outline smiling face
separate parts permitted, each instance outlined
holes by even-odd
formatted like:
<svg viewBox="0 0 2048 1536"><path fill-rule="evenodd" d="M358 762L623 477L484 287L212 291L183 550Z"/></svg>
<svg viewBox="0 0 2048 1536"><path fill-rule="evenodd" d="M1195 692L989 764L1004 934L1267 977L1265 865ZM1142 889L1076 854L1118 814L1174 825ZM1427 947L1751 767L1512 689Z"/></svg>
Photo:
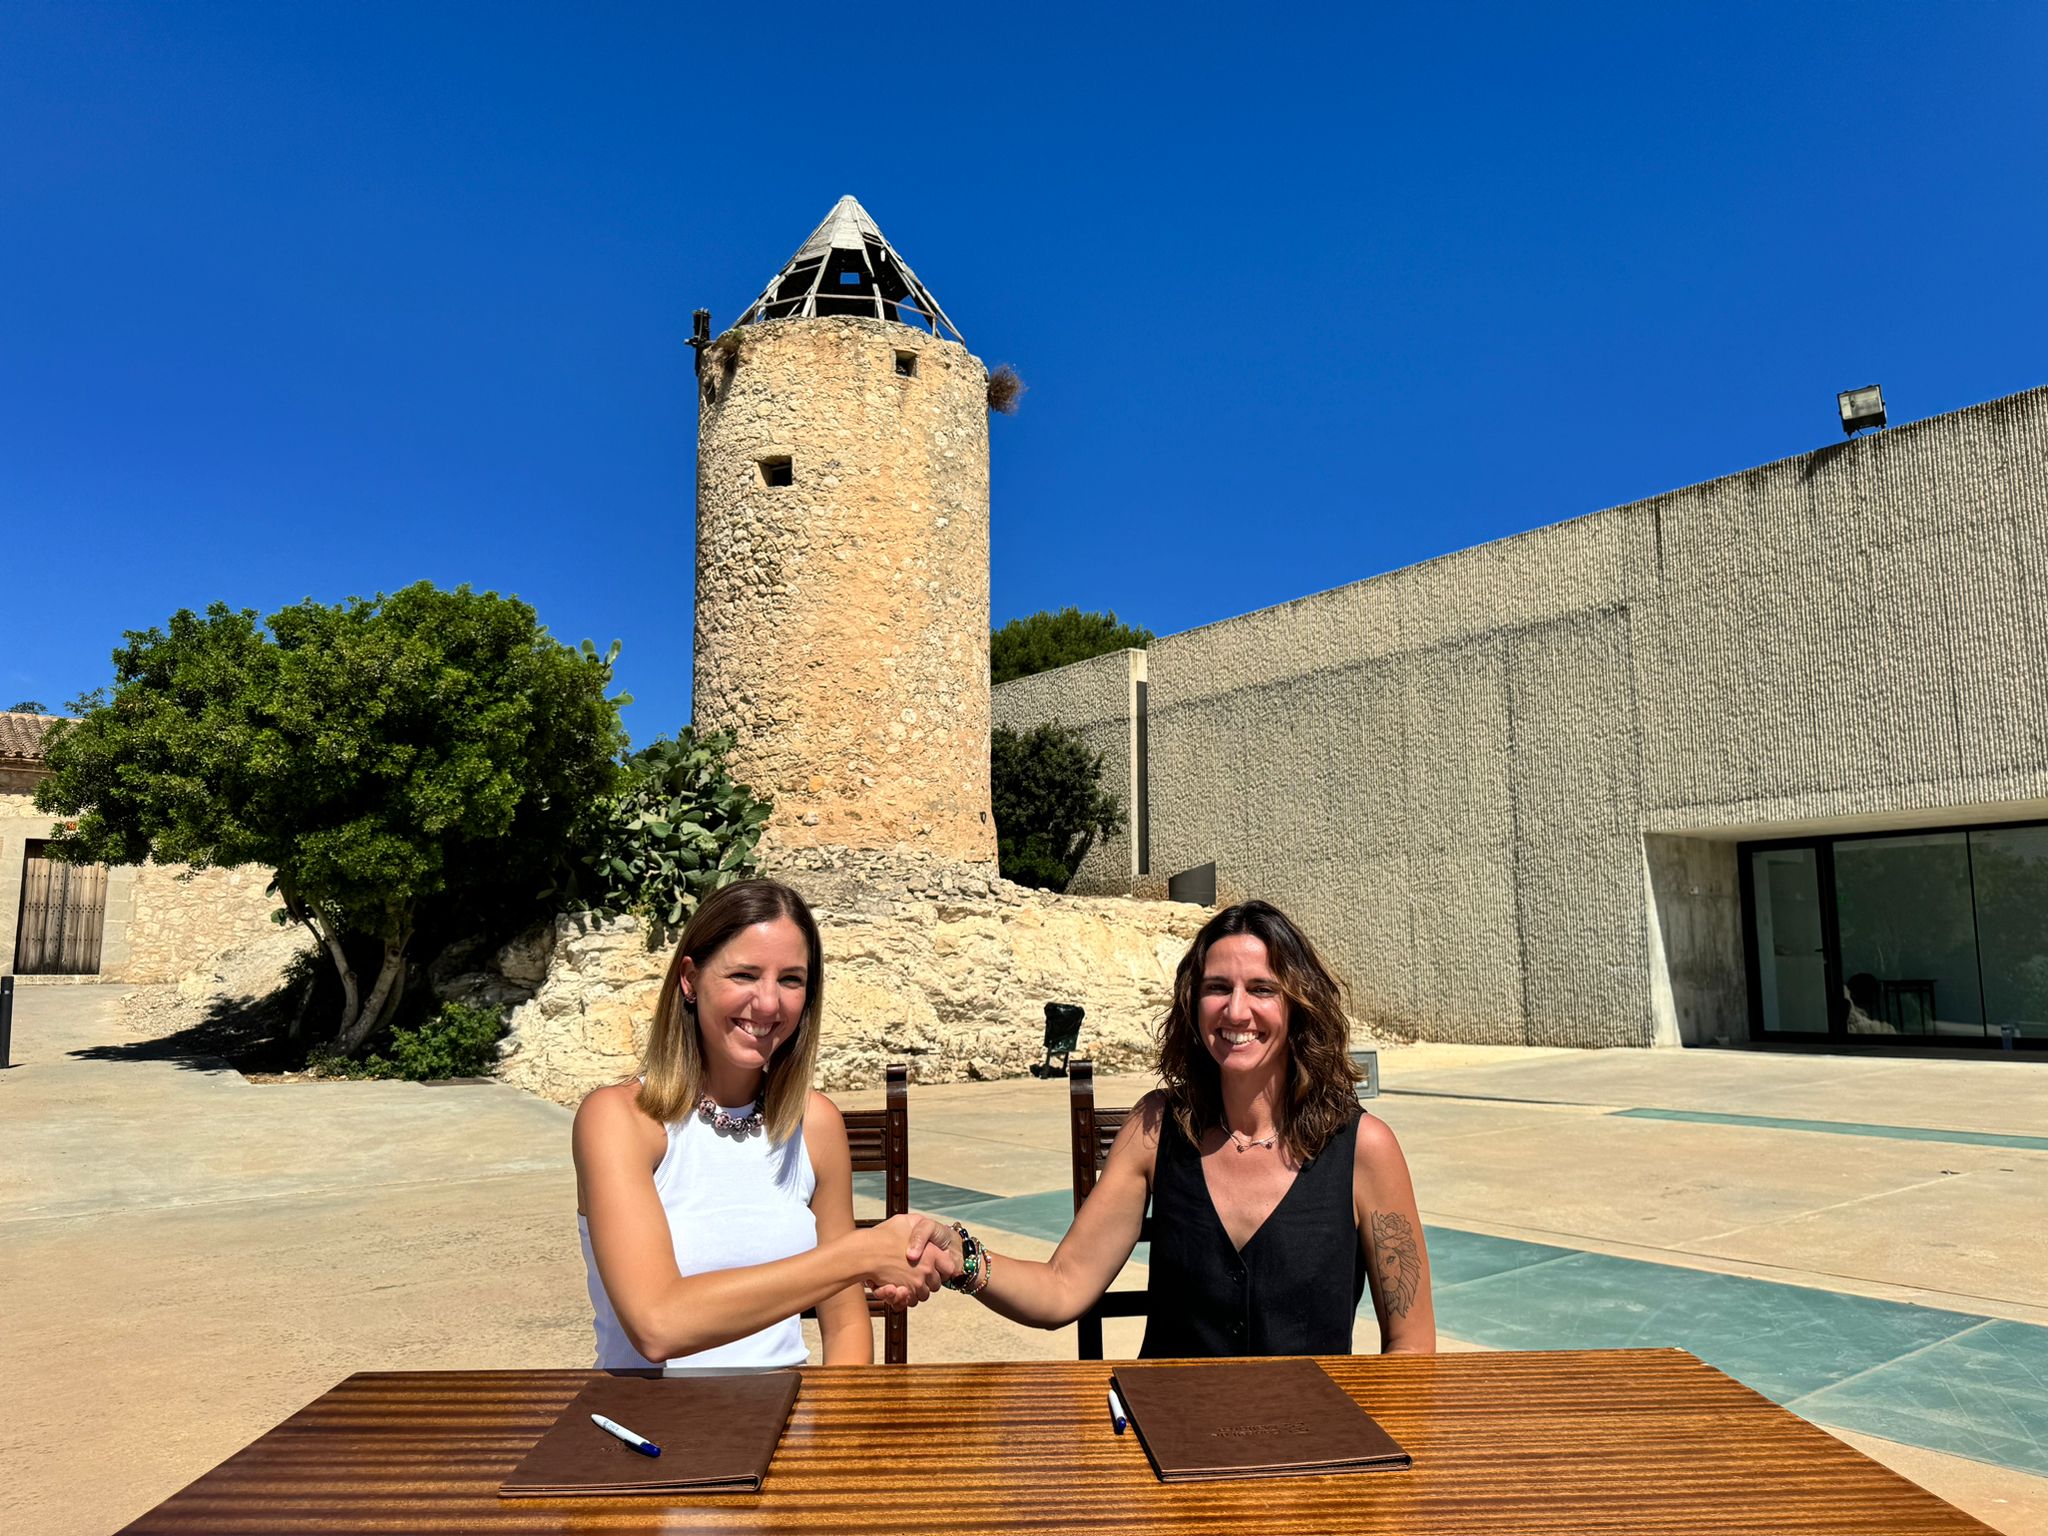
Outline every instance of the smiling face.
<svg viewBox="0 0 2048 1536"><path fill-rule="evenodd" d="M732 1108L754 1100L773 1055L797 1032L810 987L808 944L799 926L786 916L740 929L700 965L685 959L681 980L685 995L693 998L704 1067L704 1089L720 1104Z"/></svg>
<svg viewBox="0 0 2048 1536"><path fill-rule="evenodd" d="M1286 1073L1290 1004L1272 969L1265 941L1250 934L1234 934L1216 940L1205 955L1199 991L1199 1027L1202 1042L1225 1078Z"/></svg>

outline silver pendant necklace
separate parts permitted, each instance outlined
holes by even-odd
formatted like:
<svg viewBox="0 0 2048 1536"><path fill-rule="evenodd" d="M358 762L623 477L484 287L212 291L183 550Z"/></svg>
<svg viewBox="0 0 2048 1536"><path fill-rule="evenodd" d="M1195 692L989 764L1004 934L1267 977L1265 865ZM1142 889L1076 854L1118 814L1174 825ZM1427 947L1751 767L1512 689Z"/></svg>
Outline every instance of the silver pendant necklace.
<svg viewBox="0 0 2048 1536"><path fill-rule="evenodd" d="M1250 1138L1227 1128L1230 1137L1240 1155L1252 1148L1262 1148L1274 1145L1280 1134L1276 1131L1262 1138Z"/></svg>

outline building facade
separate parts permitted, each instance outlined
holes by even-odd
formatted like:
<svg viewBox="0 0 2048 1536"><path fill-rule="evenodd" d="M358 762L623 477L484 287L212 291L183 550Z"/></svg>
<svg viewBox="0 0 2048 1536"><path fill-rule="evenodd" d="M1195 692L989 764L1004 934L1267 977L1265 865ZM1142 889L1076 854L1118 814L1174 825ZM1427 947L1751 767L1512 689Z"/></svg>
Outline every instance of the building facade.
<svg viewBox="0 0 2048 1536"><path fill-rule="evenodd" d="M1268 896L1304 921L1348 980L1357 1013L1434 1039L1587 1046L1807 1041L2048 1047L2048 390L2036 390L1500 541L997 688L996 724L1059 719L1086 733L1131 811L1126 835L1089 851L1074 890Z"/></svg>
<svg viewBox="0 0 2048 1536"><path fill-rule="evenodd" d="M0 973L35 981L176 982L220 950L269 929L275 900L267 894L268 874L256 868L193 870L177 865L108 866L64 864L44 856L55 818L34 808L34 789L49 773L43 757L43 739L56 717L0 712Z"/></svg>

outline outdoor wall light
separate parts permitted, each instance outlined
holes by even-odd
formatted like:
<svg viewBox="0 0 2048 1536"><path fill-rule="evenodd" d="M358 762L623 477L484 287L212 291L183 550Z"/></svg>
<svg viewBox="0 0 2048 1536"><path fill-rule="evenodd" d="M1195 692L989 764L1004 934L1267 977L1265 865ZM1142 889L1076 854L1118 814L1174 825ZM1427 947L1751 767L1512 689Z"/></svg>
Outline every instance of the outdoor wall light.
<svg viewBox="0 0 2048 1536"><path fill-rule="evenodd" d="M1838 405L1845 435L1853 435L1863 428L1883 428L1888 423L1880 386L1873 385L1838 393Z"/></svg>

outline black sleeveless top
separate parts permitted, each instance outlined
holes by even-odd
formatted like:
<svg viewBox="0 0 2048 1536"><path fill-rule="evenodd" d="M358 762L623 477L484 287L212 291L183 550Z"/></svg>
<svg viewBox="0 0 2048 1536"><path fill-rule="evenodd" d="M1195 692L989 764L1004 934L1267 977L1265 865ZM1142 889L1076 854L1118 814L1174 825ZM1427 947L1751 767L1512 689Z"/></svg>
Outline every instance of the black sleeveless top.
<svg viewBox="0 0 2048 1536"><path fill-rule="evenodd" d="M1293 1185L1241 1250L1235 1248L1216 1211L1203 1176L1199 1152L1168 1113L1162 1123L1153 1181L1147 1324L1140 1357L1158 1358L1351 1353L1354 1315L1367 1283L1352 1198L1357 1118L1299 1171Z"/></svg>

